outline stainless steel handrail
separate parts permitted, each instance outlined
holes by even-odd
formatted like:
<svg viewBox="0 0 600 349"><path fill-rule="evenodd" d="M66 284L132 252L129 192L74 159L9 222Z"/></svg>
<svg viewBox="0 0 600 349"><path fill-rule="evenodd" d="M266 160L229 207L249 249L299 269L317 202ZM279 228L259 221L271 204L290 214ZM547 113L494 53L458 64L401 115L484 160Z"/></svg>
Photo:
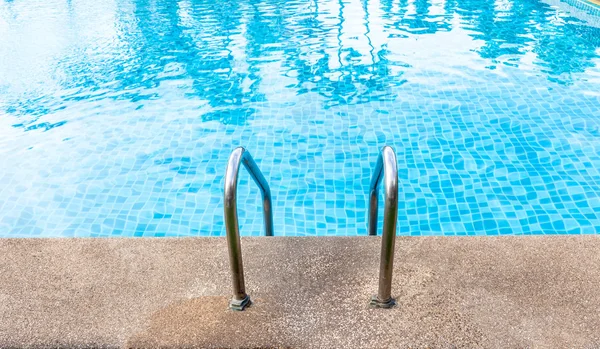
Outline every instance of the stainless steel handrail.
<svg viewBox="0 0 600 349"><path fill-rule="evenodd" d="M266 236L273 236L273 223L271 194L269 186L266 180L257 165L248 151L244 147L239 147L233 150L229 158L225 176L224 193L224 213L226 232L233 286L233 297L229 305L231 309L241 311L251 303L250 298L245 291L242 256L237 209L237 191L238 175L241 162L242 163L258 186L262 194L263 204L263 213Z"/></svg>
<svg viewBox="0 0 600 349"><path fill-rule="evenodd" d="M377 235L378 201L378 196L380 184L383 179L384 185L385 198L384 211L384 218L380 262L379 285L378 294L372 297L370 305L379 308L390 308L395 305L395 301L391 296L391 286L393 270L393 262L396 232L398 209L398 176L396 155L393 148L385 145L380 152L370 185L369 221L368 226L369 235Z"/></svg>

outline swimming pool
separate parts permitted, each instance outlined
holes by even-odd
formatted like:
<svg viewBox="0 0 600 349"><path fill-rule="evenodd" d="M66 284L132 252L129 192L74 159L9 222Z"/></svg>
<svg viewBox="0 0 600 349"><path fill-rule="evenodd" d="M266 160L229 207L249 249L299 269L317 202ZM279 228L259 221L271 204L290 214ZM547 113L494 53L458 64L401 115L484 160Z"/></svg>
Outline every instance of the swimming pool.
<svg viewBox="0 0 600 349"><path fill-rule="evenodd" d="M590 5L577 8L565 2L460 0L363 0L305 1L260 0L218 1L122 0L36 1L0 1L0 237L178 236L223 236L223 177L229 153L238 145L247 147L270 183L273 195L275 235L366 235L369 178L382 145L393 145L399 158L399 235L591 234L600 232L600 13ZM242 235L261 235L262 217L259 191L243 171L239 187L239 216Z"/></svg>

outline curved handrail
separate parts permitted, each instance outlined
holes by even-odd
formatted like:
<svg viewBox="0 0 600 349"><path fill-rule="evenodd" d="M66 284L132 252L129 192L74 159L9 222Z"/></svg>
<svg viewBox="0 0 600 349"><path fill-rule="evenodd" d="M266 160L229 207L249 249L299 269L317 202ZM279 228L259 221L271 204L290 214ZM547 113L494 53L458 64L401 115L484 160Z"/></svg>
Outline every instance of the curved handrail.
<svg viewBox="0 0 600 349"><path fill-rule="evenodd" d="M226 229L226 233L233 284L233 298L230 302L230 308L234 310L243 310L246 306L250 304L250 299L245 290L243 267L237 210L237 187L240 164L243 164L259 188L262 194L263 204L263 213L266 236L273 236L273 222L271 193L268 183L250 154L244 147L239 147L233 150L229 158L225 176L224 193L224 216Z"/></svg>
<svg viewBox="0 0 600 349"><path fill-rule="evenodd" d="M380 184L383 179L384 185L385 198L384 211L384 220L382 238L378 294L372 297L371 302L371 306L381 308L389 308L395 305L395 301L391 296L391 288L396 231L398 210L398 176L396 155L393 148L385 145L380 152L370 185L369 221L368 226L369 235L377 235L378 201L378 196Z"/></svg>

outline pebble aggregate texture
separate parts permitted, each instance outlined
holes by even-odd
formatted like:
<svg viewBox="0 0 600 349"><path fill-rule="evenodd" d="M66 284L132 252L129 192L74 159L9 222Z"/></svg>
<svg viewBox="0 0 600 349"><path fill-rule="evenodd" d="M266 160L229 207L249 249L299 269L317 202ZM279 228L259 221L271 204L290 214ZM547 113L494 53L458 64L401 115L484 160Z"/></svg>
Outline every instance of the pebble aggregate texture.
<svg viewBox="0 0 600 349"><path fill-rule="evenodd" d="M223 238L141 239L0 239L0 348L527 348L595 348L600 346L600 272L600 239L596 236L509 236L505 237L398 237L392 291L399 305L391 310L375 310L367 307L370 296L376 292L380 243L379 237L250 237L242 239L247 289L255 303L242 313L226 309L231 292L226 242Z"/></svg>

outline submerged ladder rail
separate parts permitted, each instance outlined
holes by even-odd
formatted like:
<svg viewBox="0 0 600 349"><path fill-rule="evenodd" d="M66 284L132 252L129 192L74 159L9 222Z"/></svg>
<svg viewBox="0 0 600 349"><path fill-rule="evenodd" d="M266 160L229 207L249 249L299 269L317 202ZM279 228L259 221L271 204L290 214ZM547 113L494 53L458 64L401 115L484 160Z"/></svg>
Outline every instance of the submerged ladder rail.
<svg viewBox="0 0 600 349"><path fill-rule="evenodd" d="M273 226L272 203L270 188L265 178L250 154L244 147L239 147L233 150L229 158L225 176L224 193L224 216L233 287L233 297L229 305L231 309L240 311L250 304L250 299L245 290L242 255L237 210L237 187L240 164L243 164L261 191L263 204L263 213L266 236L273 236Z"/></svg>
<svg viewBox="0 0 600 349"><path fill-rule="evenodd" d="M396 155L392 147L384 146L380 152L370 185L370 194L368 227L369 235L373 236L377 235L378 214L378 197L380 185L383 182L385 196L384 207L384 215L382 239L380 263L379 284L378 293L371 298L371 306L379 308L390 308L395 305L395 301L391 296L391 288L393 269L393 262L396 232L398 209L398 176Z"/></svg>

